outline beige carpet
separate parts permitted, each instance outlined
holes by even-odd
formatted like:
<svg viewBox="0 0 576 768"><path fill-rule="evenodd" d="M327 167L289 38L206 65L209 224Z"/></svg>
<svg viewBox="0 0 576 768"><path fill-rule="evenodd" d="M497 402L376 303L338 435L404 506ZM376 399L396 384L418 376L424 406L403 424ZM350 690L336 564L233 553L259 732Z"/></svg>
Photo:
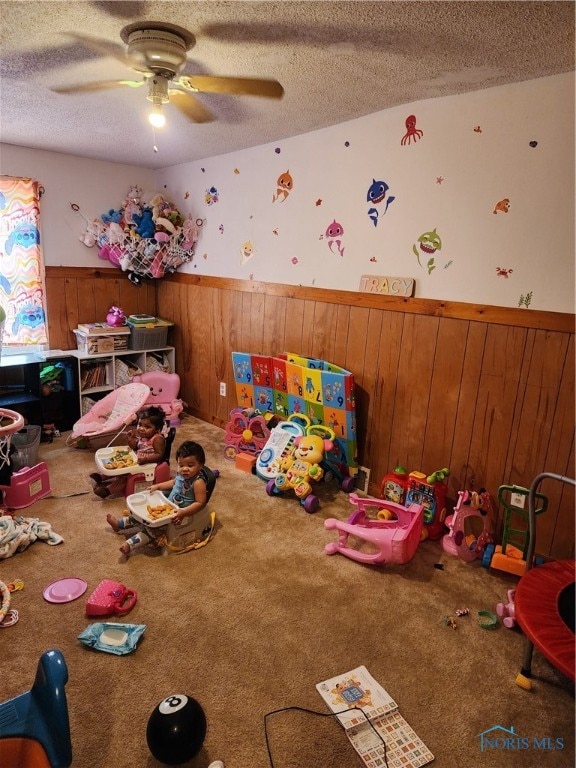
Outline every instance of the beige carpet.
<svg viewBox="0 0 576 768"><path fill-rule="evenodd" d="M422 543L408 566L365 567L339 555L327 557L322 548L335 537L322 526L326 517L346 519L352 510L345 494L329 483L320 487L321 509L309 516L292 496L269 498L261 479L239 471L223 457L223 430L188 417L177 433L175 444L192 437L205 445L209 465L222 471L211 504L219 522L216 537L203 549L182 555L136 554L123 563L118 548L123 540L105 524L106 511L122 512L122 500L103 502L91 494L42 500L22 513L50 523L65 541L56 547L40 541L0 563L1 581L23 580L26 588L12 595L12 606L20 612L20 622L1 631L0 701L29 689L40 654L50 648L61 648L69 668L68 697L75 768L150 768L158 764L147 749L145 734L148 717L157 703L174 692L194 696L205 710L209 729L202 750L189 765L201 768L220 758L227 768L268 768L263 715L290 705L328 712L314 684L364 664L397 702L401 713L433 753L437 768L571 767L574 763L574 687L535 652L533 690L527 693L514 684L524 653L524 638L518 629L489 631L480 627L476 611L495 608L515 579L444 555L439 542ZM336 720L288 711L268 718L270 745L275 768L359 768L362 764ZM143 639L132 655L118 656L87 649L76 636L93 621L84 615L85 599L102 578L116 579L139 592L137 605L123 621L148 625ZM58 496L89 489L88 473L94 470L93 453L65 447L64 437L40 447L40 458L48 462L53 493ZM86 579L88 592L72 603L53 605L42 599L44 586L65 575ZM528 748L482 751L480 734L497 725L527 739ZM444 617L466 606L471 614L458 620L456 631L445 625ZM541 746L563 740L564 749L536 748L534 738Z"/></svg>

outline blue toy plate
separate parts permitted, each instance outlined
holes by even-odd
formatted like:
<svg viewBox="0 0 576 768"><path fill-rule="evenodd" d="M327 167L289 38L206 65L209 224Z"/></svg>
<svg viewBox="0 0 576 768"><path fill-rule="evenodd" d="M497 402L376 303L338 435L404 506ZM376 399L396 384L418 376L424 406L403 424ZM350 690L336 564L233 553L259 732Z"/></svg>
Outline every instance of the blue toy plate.
<svg viewBox="0 0 576 768"><path fill-rule="evenodd" d="M146 625L128 624L112 622L100 622L89 625L76 638L85 645L92 648L117 655L125 655L135 650L139 640L146 629Z"/></svg>

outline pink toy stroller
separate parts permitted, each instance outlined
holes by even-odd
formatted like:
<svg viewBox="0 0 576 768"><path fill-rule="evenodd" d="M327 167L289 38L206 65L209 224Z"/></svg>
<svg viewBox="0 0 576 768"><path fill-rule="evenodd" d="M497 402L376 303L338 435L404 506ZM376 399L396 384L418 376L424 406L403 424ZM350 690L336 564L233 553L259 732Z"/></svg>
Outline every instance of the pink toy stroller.
<svg viewBox="0 0 576 768"><path fill-rule="evenodd" d="M357 507L346 523L333 518L325 519L324 528L339 531L338 541L325 545L325 553L329 555L340 553L362 564L383 565L388 563L405 564L412 559L420 542L423 524L423 506L419 504L410 504L407 508L394 502L369 497L361 498L355 493L350 493L349 502ZM348 545L348 539L351 535L374 546L375 550L368 552L360 551ZM378 519L368 518L367 511L379 508ZM396 519L386 519L391 516Z"/></svg>
<svg viewBox="0 0 576 768"><path fill-rule="evenodd" d="M98 402L76 423L67 439L66 444L73 447L95 449L115 444L117 440L121 440L122 432L135 420L137 412L142 408L150 393L150 388L144 383L129 383L111 392Z"/></svg>

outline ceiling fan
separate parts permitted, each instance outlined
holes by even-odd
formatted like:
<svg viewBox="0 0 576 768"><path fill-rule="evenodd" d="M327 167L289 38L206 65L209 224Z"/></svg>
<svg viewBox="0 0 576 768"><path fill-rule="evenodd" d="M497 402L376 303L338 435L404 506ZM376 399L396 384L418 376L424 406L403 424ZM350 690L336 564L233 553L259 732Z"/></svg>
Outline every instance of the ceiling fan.
<svg viewBox="0 0 576 768"><path fill-rule="evenodd" d="M131 69L143 75L142 80L125 80L99 81L51 88L54 92L66 94L94 91L123 86L136 88L147 84L148 90L147 99L153 104L149 119L154 127L162 127L165 122L162 106L170 102L191 121L197 123L207 123L214 119L212 113L192 94L199 93L210 93L259 96L269 98L282 98L284 91L280 83L271 79L261 79L182 74L187 62L187 53L195 44L195 37L185 29L169 23L149 21L131 23L122 29L120 35L127 48L107 40L76 34L69 35L100 54L114 57Z"/></svg>

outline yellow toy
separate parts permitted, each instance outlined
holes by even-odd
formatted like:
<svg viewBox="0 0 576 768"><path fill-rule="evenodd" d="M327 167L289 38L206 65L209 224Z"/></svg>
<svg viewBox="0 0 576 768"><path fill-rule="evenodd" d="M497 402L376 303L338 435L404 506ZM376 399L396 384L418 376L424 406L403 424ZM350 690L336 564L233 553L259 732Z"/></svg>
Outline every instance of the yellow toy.
<svg viewBox="0 0 576 768"><path fill-rule="evenodd" d="M325 473L321 465L325 452L332 450L334 441L315 434L299 435L294 441L294 451L283 458L280 464L280 470L277 476L267 482L266 489L268 495L276 495L292 489L302 505L308 513L315 512L319 506L318 498L312 493L311 481L319 482ZM324 433L328 432L327 428L321 427Z"/></svg>

